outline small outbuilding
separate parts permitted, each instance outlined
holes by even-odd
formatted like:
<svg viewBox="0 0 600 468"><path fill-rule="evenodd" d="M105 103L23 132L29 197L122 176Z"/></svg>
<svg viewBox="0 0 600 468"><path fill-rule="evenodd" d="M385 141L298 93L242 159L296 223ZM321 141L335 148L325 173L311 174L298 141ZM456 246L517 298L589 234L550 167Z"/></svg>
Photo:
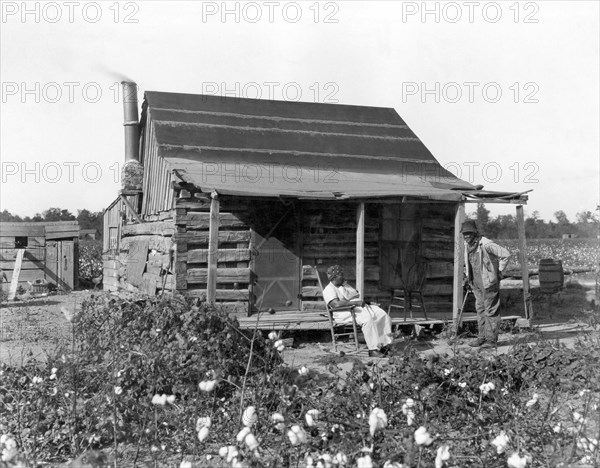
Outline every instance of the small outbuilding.
<svg viewBox="0 0 600 468"><path fill-rule="evenodd" d="M78 283L78 256L79 226L77 221L62 221L58 222L0 222L0 263L10 285L16 276L16 287L21 286L26 289L31 289L30 283L41 281L55 285L59 290L68 291L74 289ZM5 282L3 288L9 288Z"/></svg>
<svg viewBox="0 0 600 468"><path fill-rule="evenodd" d="M427 276L423 292L428 315L437 320L455 319L462 300L463 242L458 230L465 216L465 203L515 203L524 245L522 204L528 199L524 193L485 192L445 170L394 109L298 102L287 102L146 91L139 123L134 83L124 83L126 151L122 191L104 213L104 288L138 290L151 293L175 291L223 306L254 327L256 316L271 328L324 328L328 326L314 268L324 270L332 264L343 264L350 280L364 296L386 307L410 268L417 263L426 263Z"/></svg>

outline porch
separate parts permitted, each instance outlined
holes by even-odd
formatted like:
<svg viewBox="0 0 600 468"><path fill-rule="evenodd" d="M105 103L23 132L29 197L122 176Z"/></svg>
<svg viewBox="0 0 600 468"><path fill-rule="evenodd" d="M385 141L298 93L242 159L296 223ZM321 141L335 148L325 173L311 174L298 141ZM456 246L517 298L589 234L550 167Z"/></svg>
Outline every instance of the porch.
<svg viewBox="0 0 600 468"><path fill-rule="evenodd" d="M329 330L329 322L325 311L280 311L273 313L263 312L247 317L238 317L238 321L241 329L250 329L286 331ZM406 318L395 312L391 313L393 329L395 330L399 328L419 326L428 328L437 325L452 325L452 315L449 313L428 313L429 319L422 317ZM463 313L462 322L476 322L477 318L475 313ZM517 315L507 315L500 318L504 321L515 321L523 316Z"/></svg>

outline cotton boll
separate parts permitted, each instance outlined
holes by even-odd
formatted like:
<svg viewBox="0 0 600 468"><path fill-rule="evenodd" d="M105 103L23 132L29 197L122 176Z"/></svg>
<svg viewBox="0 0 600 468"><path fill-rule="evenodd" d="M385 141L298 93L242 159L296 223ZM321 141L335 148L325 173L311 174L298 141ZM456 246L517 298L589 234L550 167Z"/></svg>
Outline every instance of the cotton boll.
<svg viewBox="0 0 600 468"><path fill-rule="evenodd" d="M201 443L202 442L208 437L209 433L209 428L207 427L202 427L198 432L198 439Z"/></svg>
<svg viewBox="0 0 600 468"><path fill-rule="evenodd" d="M502 431L499 436L498 436L490 442L492 446L496 447L497 453L498 454L504 453L508 444L510 439L509 438L505 433L506 432Z"/></svg>
<svg viewBox="0 0 600 468"><path fill-rule="evenodd" d="M252 433L248 433L244 439L244 441L250 450L256 450L259 446L258 442L254 435Z"/></svg>
<svg viewBox="0 0 600 468"><path fill-rule="evenodd" d="M449 460L450 456L449 448L447 445L443 445L438 448L435 461L435 467L438 468L442 468L444 464L445 461Z"/></svg>
<svg viewBox="0 0 600 468"><path fill-rule="evenodd" d="M243 413L242 417L242 421L245 426L250 427L251 427L257 422L258 418L255 407L253 406L248 406Z"/></svg>
<svg viewBox="0 0 600 468"><path fill-rule="evenodd" d="M507 462L507 466L510 468L525 468L527 464L527 458L525 457L520 457L518 453L514 452L508 459Z"/></svg>
<svg viewBox="0 0 600 468"><path fill-rule="evenodd" d="M249 427L245 427L241 430L240 430L236 437L236 440L241 443L243 442L245 438L250 432L250 428Z"/></svg>
<svg viewBox="0 0 600 468"><path fill-rule="evenodd" d="M416 444L419 445L426 445L424 446L430 445L433 441L432 437L430 435L427 431L425 427L421 426L414 432L414 436Z"/></svg>
<svg viewBox="0 0 600 468"><path fill-rule="evenodd" d="M369 427L371 436L373 436L377 430L385 428L387 425L388 419L387 421L387 416L383 410L379 408L374 408L371 413L369 417Z"/></svg>
<svg viewBox="0 0 600 468"><path fill-rule="evenodd" d="M371 458L370 455L365 455L362 457L360 457L356 460L357 464L357 468L374 468L374 466Z"/></svg>
<svg viewBox="0 0 600 468"><path fill-rule="evenodd" d="M212 423L212 421L210 417L206 416L204 417L199 417L197 418L196 427L196 431L199 431L201 428L206 427L210 427Z"/></svg>
<svg viewBox="0 0 600 468"><path fill-rule="evenodd" d="M310 427L314 426L317 420L319 419L320 411L315 409L312 409L306 412L305 418L307 425Z"/></svg>

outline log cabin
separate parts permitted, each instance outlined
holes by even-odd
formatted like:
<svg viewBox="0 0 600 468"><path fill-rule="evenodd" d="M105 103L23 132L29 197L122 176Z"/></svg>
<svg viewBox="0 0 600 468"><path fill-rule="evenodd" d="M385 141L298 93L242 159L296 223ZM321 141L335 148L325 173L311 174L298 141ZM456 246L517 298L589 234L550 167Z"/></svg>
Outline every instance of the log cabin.
<svg viewBox="0 0 600 468"><path fill-rule="evenodd" d="M104 214L104 289L123 289L153 294L176 291L221 306L237 316L241 323L254 326L257 319L269 328L324 328L328 326L314 268L324 271L332 264L341 264L362 295L386 308L409 268L417 262L428 264L423 294L428 315L434 320L454 320L462 300L462 239L458 230L465 216L465 203L515 203L521 210L528 197L523 193L489 192L460 179L444 168L392 108L280 101L146 91L138 120L137 85L124 82L125 162L122 173L122 190Z"/></svg>

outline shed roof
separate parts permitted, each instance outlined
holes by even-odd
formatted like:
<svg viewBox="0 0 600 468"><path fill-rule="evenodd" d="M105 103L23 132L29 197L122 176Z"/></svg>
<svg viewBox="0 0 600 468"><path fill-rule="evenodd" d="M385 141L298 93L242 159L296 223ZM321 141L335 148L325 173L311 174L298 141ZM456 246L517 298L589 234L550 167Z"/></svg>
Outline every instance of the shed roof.
<svg viewBox="0 0 600 468"><path fill-rule="evenodd" d="M474 190L473 185L456 177L442 167L432 154L394 109L346 105L266 100L146 91L143 111L152 121L158 153L183 181L192 183L205 191L216 191L224 194L258 196L288 196L302 198L361 198L409 196L446 200L460 200L464 191Z"/></svg>

